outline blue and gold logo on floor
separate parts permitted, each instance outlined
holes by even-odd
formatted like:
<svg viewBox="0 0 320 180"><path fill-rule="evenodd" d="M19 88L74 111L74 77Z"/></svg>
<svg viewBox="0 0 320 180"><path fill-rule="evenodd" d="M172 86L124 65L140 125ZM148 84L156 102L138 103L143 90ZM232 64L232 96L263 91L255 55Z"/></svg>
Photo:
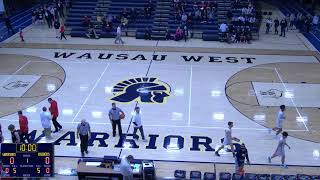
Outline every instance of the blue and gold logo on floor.
<svg viewBox="0 0 320 180"><path fill-rule="evenodd" d="M143 77L139 78L134 78L127 80L122 81L113 86L112 93L113 91L114 96L109 100L121 103L129 103L134 101L138 101L140 103L149 103L158 104L165 103L170 95L171 91L171 90L170 86L166 83L162 81L157 78L149 77Z"/></svg>

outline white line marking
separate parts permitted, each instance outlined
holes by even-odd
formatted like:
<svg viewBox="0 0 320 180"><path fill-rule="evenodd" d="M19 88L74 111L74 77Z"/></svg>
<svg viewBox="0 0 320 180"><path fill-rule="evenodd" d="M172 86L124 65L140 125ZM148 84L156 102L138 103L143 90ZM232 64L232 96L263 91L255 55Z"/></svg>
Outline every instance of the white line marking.
<svg viewBox="0 0 320 180"><path fill-rule="evenodd" d="M280 80L286 91L288 91L288 90L280 74L277 69L276 67L275 70ZM303 119L294 101L293 102L293 98L290 97L289 99L290 99L298 114L301 119ZM304 125L306 129L306 131L310 131L309 130L307 126L303 120L302 122Z"/></svg>
<svg viewBox="0 0 320 180"><path fill-rule="evenodd" d="M201 126L188 126L170 125L153 125L149 124L151 125L142 125L145 127L159 127L176 128L184 128L201 129L225 129L225 127L219 127ZM235 130L256 131L266 131L266 129L264 128L232 128ZM1 118L0 121L16 122L19 120L13 119L9 119ZM104 123L90 122L90 124L95 125L112 125L109 123ZM306 130L293 130L287 129L284 131L299 132L306 132ZM77 124L80 122L68 122L60 121L60 123L65 124ZM34 120L30 119L27 121L32 122L38 122L40 128L40 120ZM121 124L124 126L128 126L130 124Z"/></svg>
<svg viewBox="0 0 320 180"><path fill-rule="evenodd" d="M17 70L6 79L1 83L1 86L5 84L3 83L5 83L10 79L11 79L13 75L15 75L20 71L27 65L31 62L29 61L28 61L25 63Z"/></svg>
<svg viewBox="0 0 320 180"><path fill-rule="evenodd" d="M78 115L83 108L84 106L87 102L91 96L94 90L102 78L108 68L110 64L107 64L107 65L104 70L101 74L97 81L95 83L93 87L83 103L80 107L79 111L77 113L74 117L72 121L73 123L75 120L78 116Z"/></svg>
<svg viewBox="0 0 320 180"><path fill-rule="evenodd" d="M191 105L192 91L192 86L193 72L193 67L191 64L190 68L191 66L190 71L190 75L189 86L190 84L189 89L189 113L188 126L190 126L191 122Z"/></svg>

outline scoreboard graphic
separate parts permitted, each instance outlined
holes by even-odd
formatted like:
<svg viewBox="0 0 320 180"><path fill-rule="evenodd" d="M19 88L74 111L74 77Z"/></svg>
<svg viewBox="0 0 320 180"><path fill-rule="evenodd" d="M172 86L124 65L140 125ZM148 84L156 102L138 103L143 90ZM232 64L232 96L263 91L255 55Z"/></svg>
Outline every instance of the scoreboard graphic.
<svg viewBox="0 0 320 180"><path fill-rule="evenodd" d="M54 173L54 145L51 143L27 144L9 144L5 143L1 145L1 149L2 171L2 177L53 177Z"/></svg>

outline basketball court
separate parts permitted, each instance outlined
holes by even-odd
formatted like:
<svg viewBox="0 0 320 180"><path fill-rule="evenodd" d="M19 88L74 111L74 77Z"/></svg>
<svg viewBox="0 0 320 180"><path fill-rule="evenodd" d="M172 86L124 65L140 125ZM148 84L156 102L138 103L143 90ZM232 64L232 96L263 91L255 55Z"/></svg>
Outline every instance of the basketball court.
<svg viewBox="0 0 320 180"><path fill-rule="evenodd" d="M92 132L88 157L101 157L105 155L114 155L133 154L135 158L172 161L195 162L221 162L234 163L231 153L221 151L221 157L216 157L213 152L221 144L220 139L224 137L224 131L229 120L234 122L233 135L245 143L249 151L251 163L258 164L267 164L267 157L271 155L279 142L267 130L274 126L276 115L281 104L287 105L287 118L283 127L290 135L287 141L293 149L287 151L287 164L292 165L319 165L320 152L320 108L319 100L320 84L320 65L317 57L309 53L290 52L286 55L275 51L254 53L240 52L188 52L174 51L126 50L117 51L112 48L103 50L75 49L44 48L0 48L0 99L1 105L0 120L7 142L10 136L7 127L10 123L18 126L16 111L22 109L29 119L29 127L34 141L41 142L55 142L55 155L63 157L80 157L79 142L75 135L77 124L84 118L90 123ZM63 125L63 131L53 134L53 140L47 140L41 136L42 130L39 114L43 106L48 107L48 96L58 101L60 113L58 120ZM126 117L122 122L122 129L128 135L121 138L112 136L112 130L107 114L113 101L126 113ZM131 122L132 112L137 105L141 108L143 125L147 141L133 141L132 135L133 127Z"/></svg>

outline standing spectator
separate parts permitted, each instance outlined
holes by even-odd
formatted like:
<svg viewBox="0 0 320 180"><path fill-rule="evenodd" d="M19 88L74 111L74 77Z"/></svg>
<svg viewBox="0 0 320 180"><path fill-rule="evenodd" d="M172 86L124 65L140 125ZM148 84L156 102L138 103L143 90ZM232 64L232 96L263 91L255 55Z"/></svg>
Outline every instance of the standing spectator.
<svg viewBox="0 0 320 180"><path fill-rule="evenodd" d="M183 33L185 34L183 34L185 42L187 41L188 35L189 34L188 29L186 25L184 25Z"/></svg>
<svg viewBox="0 0 320 180"><path fill-rule="evenodd" d="M285 18L286 26L286 30L288 33L289 29L290 17L289 13Z"/></svg>
<svg viewBox="0 0 320 180"><path fill-rule="evenodd" d="M121 29L121 25L120 24L117 28L116 36L115 40L115 44L118 44L120 42L122 45L124 42L121 37L121 33L122 33Z"/></svg>
<svg viewBox="0 0 320 180"><path fill-rule="evenodd" d="M41 123L43 128L44 128L43 133L47 139L51 139L51 124L50 119L51 121L51 116L49 112L48 112L46 107L44 107L43 106L42 111L40 114Z"/></svg>
<svg viewBox="0 0 320 180"><path fill-rule="evenodd" d="M1 143L3 143L4 139L2 129L1 123L0 125L0 146L1 148Z"/></svg>
<svg viewBox="0 0 320 180"><path fill-rule="evenodd" d="M64 18L65 17L64 14L64 8L63 4L59 1L57 5L58 13L59 11L59 16Z"/></svg>
<svg viewBox="0 0 320 180"><path fill-rule="evenodd" d="M88 141L91 137L91 132L89 123L84 119L83 120L82 118L81 123L78 124L77 129L77 138L78 140L80 135L80 142L81 155L84 156L84 151L87 155L88 153Z"/></svg>
<svg viewBox="0 0 320 180"><path fill-rule="evenodd" d="M145 30L144 37L146 40L151 40L151 30L148 26Z"/></svg>
<svg viewBox="0 0 320 180"><path fill-rule="evenodd" d="M32 12L32 24L35 24L37 16L37 11L34 9Z"/></svg>
<svg viewBox="0 0 320 180"><path fill-rule="evenodd" d="M60 28L60 40L62 40L62 36L66 41L67 39L65 35L65 27L63 23Z"/></svg>
<svg viewBox="0 0 320 180"><path fill-rule="evenodd" d="M20 130L21 142L25 143L25 138L29 144L29 141L30 143L28 132L28 119L27 117L23 115L22 111L18 111L19 122Z"/></svg>
<svg viewBox="0 0 320 180"><path fill-rule="evenodd" d="M281 156L282 167L285 168L287 168L287 165L285 163L285 146L287 146L290 150L291 148L286 142L287 136L288 138L288 134L287 132L283 132L282 134L282 138L280 139L276 150L272 156L268 158L269 163L271 163L271 161L274 157Z"/></svg>
<svg viewBox="0 0 320 180"><path fill-rule="evenodd" d="M285 36L285 32L286 34L285 30L286 32L287 22L286 24L285 19L282 19L280 23L280 28L281 32L280 36L286 37Z"/></svg>
<svg viewBox="0 0 320 180"><path fill-rule="evenodd" d="M277 36L278 32L278 28L280 23L277 17L274 21L274 32Z"/></svg>
<svg viewBox="0 0 320 180"><path fill-rule="evenodd" d="M56 38L59 38L59 32L60 24L59 19L56 19L54 23L55 32L56 34Z"/></svg>
<svg viewBox="0 0 320 180"><path fill-rule="evenodd" d="M289 24L291 31L293 29L295 18L296 18L294 13L291 13L290 18L289 16L290 22L290 24Z"/></svg>
<svg viewBox="0 0 320 180"><path fill-rule="evenodd" d="M114 138L116 135L116 126L118 126L118 131L120 137L122 135L121 118L121 114L125 114L124 113L120 108L116 107L116 104L114 103L112 103L112 107L109 111L109 118L112 124L113 136Z"/></svg>
<svg viewBox="0 0 320 180"><path fill-rule="evenodd" d="M225 135L223 143L223 145L215 152L216 156L220 156L219 151L225 147L225 146L230 145L233 156L235 157L234 146L232 141L235 140L235 141L239 141L240 140L234 137L232 137L232 134L233 122L228 122L228 129L225 129Z"/></svg>
<svg viewBox="0 0 320 180"><path fill-rule="evenodd" d="M226 39L226 35L228 28L228 26L225 22L221 24L219 28L219 29L222 34L222 39L224 42L225 37Z"/></svg>
<svg viewBox="0 0 320 180"><path fill-rule="evenodd" d="M19 130L16 130L14 125L12 124L11 123L8 127L8 129L11 133L12 143L21 143L21 139Z"/></svg>
<svg viewBox="0 0 320 180"><path fill-rule="evenodd" d="M15 33L11 24L10 18L9 17L5 17L4 19L6 27L7 27L8 34L10 34L10 30L13 35Z"/></svg>
<svg viewBox="0 0 320 180"><path fill-rule="evenodd" d="M272 21L270 17L269 17L266 22L266 34L269 34L271 26L272 26Z"/></svg>
<svg viewBox="0 0 320 180"><path fill-rule="evenodd" d="M119 167L120 168L120 172L123 176L123 180L133 180L133 172L131 166L131 164L129 164L133 161L134 157L131 155L127 155L129 156L123 156L121 159Z"/></svg>
<svg viewBox="0 0 320 180"><path fill-rule="evenodd" d="M236 155L235 162L235 166L236 174L238 174L242 176L244 175L244 168L245 160L247 160L247 164L250 164L249 156L248 155L248 151L244 143L240 144L242 145L234 146L236 147L235 150Z"/></svg>
<svg viewBox="0 0 320 180"><path fill-rule="evenodd" d="M24 38L22 29L20 27L19 30L19 35L21 42L24 42Z"/></svg>
<svg viewBox="0 0 320 180"><path fill-rule="evenodd" d="M319 20L319 16L318 15L314 15L312 21L313 29L316 29L318 25Z"/></svg>
<svg viewBox="0 0 320 180"><path fill-rule="evenodd" d="M142 123L141 118L140 109L137 105L137 107L135 107L135 112L133 118L134 129L133 134L133 138L138 140L139 136L135 133L137 133L137 130L139 130L143 141L145 141L145 139Z"/></svg>
<svg viewBox="0 0 320 180"><path fill-rule="evenodd" d="M52 121L55 128L54 134L56 132L57 132L62 129L62 126L58 123L57 119L59 115L58 105L56 101L51 98L48 98L48 102L50 103L49 111L50 111L52 117Z"/></svg>
<svg viewBox="0 0 320 180"><path fill-rule="evenodd" d="M52 22L53 18L49 10L47 9L46 9L44 14L45 16L45 18L47 22L48 28L51 28L52 26Z"/></svg>

